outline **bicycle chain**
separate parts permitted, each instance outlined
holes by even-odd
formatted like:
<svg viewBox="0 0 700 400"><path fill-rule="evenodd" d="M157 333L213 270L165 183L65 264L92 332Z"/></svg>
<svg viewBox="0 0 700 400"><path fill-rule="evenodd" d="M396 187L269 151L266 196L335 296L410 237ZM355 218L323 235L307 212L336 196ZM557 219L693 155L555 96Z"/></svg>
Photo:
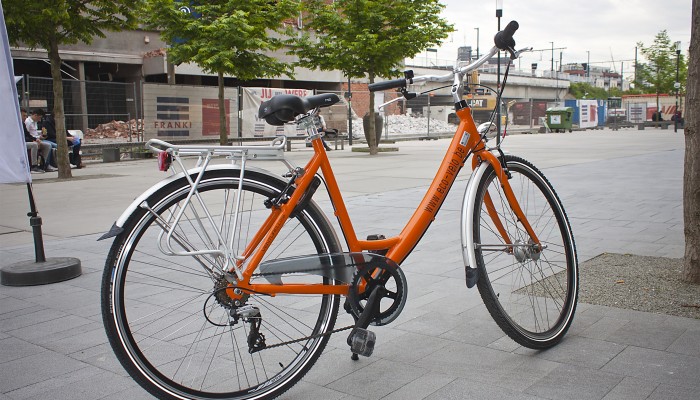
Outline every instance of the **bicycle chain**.
<svg viewBox="0 0 700 400"><path fill-rule="evenodd" d="M269 349L285 346L307 340L314 339L340 332L351 329L355 327L354 325L350 325L342 328L335 329L329 332L320 334L313 335L271 345L266 345L265 347L255 351L256 352ZM295 271L290 271L282 273L277 272L261 273L256 273L251 276L253 277L261 277L277 275L284 275L300 273L304 273L324 270L320 268L313 268L311 269L307 269Z"/></svg>
<svg viewBox="0 0 700 400"><path fill-rule="evenodd" d="M340 328L336 329L326 333L323 333L297 339L266 346L263 348L256 351L260 351L274 348L284 346L295 343L311 339L314 339L340 332L351 329L355 327L355 325L353 325Z"/></svg>

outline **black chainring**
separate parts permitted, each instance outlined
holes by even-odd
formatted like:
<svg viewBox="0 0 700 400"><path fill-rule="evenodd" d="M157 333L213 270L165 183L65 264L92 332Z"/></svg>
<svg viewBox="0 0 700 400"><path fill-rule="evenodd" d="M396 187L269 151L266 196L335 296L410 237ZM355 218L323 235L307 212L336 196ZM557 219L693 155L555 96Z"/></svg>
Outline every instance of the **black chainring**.
<svg viewBox="0 0 700 400"><path fill-rule="evenodd" d="M385 264L381 265L368 265L357 268L352 280L348 293L346 304L349 305L349 312L357 319L363 312L368 299L375 287L382 287L386 290L386 294L380 299L380 312L372 318L371 325L379 326L388 324L396 319L403 309L407 298L407 281L401 269L390 264ZM391 304L387 307L384 301L386 299L391 299Z"/></svg>

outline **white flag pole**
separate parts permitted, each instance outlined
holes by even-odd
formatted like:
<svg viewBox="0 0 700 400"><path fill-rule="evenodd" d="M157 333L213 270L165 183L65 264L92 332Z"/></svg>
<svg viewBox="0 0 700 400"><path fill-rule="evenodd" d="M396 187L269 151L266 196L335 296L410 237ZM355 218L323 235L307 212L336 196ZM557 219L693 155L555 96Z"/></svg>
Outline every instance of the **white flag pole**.
<svg viewBox="0 0 700 400"><path fill-rule="evenodd" d="M63 257L46 259L44 252L43 239L41 229L41 219L38 215L32 189L26 147L20 114L16 84L19 80L14 74L10 49L1 1L0 2L0 41L2 41L2 60L0 60L0 93L7 93L11 96L0 96L0 140L3 144L0 148L0 183L26 183L28 190L30 209L29 218L33 233L35 249L35 261L24 261L7 266L0 270L0 283L4 285L17 286L37 285L58 282L74 278L82 274L80 259L69 257Z"/></svg>

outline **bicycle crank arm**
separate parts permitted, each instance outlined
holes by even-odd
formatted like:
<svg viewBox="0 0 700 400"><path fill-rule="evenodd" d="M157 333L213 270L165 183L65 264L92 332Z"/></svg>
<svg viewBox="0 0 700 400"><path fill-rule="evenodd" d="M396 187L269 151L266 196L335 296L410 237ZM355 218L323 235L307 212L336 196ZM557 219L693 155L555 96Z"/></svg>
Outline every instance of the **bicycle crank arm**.
<svg viewBox="0 0 700 400"><path fill-rule="evenodd" d="M384 287L378 286L372 290L365 307L356 322L355 327L348 336L347 343L351 347L352 355L351 359L358 360L358 354L368 358L373 352L376 341L376 336L373 332L366 329L374 318L380 313L380 300L388 293Z"/></svg>

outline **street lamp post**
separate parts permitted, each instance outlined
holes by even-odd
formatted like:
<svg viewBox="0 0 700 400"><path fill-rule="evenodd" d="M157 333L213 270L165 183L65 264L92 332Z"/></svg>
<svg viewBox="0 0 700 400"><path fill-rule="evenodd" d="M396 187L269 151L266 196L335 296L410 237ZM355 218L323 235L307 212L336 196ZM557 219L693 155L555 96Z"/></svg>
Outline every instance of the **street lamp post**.
<svg viewBox="0 0 700 400"><path fill-rule="evenodd" d="M498 135L496 137L497 146L500 146L501 130L501 100L498 96L501 89L500 85L501 73L501 51L498 51L497 56L497 94L498 103L496 106L497 111L496 114L496 126ZM501 18L503 15L503 0L497 0L496 3L497 30L500 32L501 28Z"/></svg>
<svg viewBox="0 0 700 400"><path fill-rule="evenodd" d="M590 76L590 51L587 51L587 67L585 73L586 71L586 77L589 78Z"/></svg>
<svg viewBox="0 0 700 400"><path fill-rule="evenodd" d="M680 40L675 43L676 47L676 56L677 54L676 63L676 79L674 84L675 90L675 104L674 127L674 132L677 132L678 128L678 122L680 114L678 110L680 84L679 79L679 63L681 50L680 48L681 44Z"/></svg>
<svg viewBox="0 0 700 400"><path fill-rule="evenodd" d="M554 69L554 42L550 42L551 46L551 70L553 73Z"/></svg>
<svg viewBox="0 0 700 400"><path fill-rule="evenodd" d="M477 40L476 45L477 43L476 50L476 57L478 60L480 56L479 51L479 27L477 27L473 29L475 29L477 33Z"/></svg>

